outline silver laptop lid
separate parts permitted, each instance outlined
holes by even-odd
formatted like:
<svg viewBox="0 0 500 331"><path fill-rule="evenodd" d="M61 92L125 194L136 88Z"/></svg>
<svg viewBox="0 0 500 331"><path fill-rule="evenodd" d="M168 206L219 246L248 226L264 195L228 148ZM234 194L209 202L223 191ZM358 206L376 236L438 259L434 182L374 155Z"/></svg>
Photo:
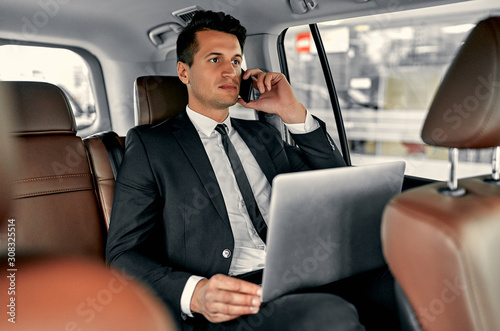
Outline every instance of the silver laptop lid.
<svg viewBox="0 0 500 331"><path fill-rule="evenodd" d="M381 219L384 207L392 197L401 192L405 165L403 161L355 167L347 167L278 175L273 182L266 263L263 278L263 301L267 302L281 295L305 288L315 287L382 266L385 262L382 253L380 234Z"/></svg>

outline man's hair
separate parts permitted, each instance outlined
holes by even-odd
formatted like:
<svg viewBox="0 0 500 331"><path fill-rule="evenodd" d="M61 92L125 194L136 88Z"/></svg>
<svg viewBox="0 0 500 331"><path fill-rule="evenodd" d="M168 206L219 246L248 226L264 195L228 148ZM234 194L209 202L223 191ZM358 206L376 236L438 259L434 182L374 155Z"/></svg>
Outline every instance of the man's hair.
<svg viewBox="0 0 500 331"><path fill-rule="evenodd" d="M227 33L235 35L239 42L242 51L242 53L246 37L246 29L242 26L238 20L231 16L221 12L205 11L200 11L195 14L191 21L183 30L178 37L177 42L177 60L186 63L190 68L193 63L194 55L199 50L199 45L196 36L196 32L200 31L213 30Z"/></svg>

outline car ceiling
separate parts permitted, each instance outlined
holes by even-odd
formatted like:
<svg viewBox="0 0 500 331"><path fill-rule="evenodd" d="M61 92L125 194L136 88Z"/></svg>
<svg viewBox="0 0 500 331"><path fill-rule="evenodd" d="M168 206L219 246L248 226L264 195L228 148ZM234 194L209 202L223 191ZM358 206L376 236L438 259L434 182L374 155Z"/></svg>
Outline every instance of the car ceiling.
<svg viewBox="0 0 500 331"><path fill-rule="evenodd" d="M317 8L300 15L292 12L289 0L145 0L139 1L131 0L0 0L0 38L6 41L21 42L25 41L75 46L87 49L101 58L108 58L117 61L155 61L166 55L170 49L154 46L147 35L150 30L166 23L182 23L171 13L196 5L205 10L223 11L237 17L247 29L249 35L265 33L277 34L286 27L319 21L379 13L383 14L401 10L448 3L458 1L448 0L317 0Z"/></svg>

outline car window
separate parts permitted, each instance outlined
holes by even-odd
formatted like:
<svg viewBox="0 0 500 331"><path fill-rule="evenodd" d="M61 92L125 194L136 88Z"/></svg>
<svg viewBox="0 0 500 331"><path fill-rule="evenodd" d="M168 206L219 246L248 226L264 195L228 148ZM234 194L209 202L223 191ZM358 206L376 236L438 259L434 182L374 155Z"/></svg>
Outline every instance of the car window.
<svg viewBox="0 0 500 331"><path fill-rule="evenodd" d="M88 127L96 120L96 105L91 86L91 82L88 65L82 57L76 53L68 49L18 45L4 45L0 47L0 62L4 64L8 63L10 65L2 65L0 69L0 80L13 81L13 80L28 81L42 81L51 83L56 85L62 89L66 95L71 105L75 118L78 130Z"/></svg>
<svg viewBox="0 0 500 331"><path fill-rule="evenodd" d="M339 143L336 124L328 90L322 68L316 51L316 47L309 30L308 25L288 29L285 37L284 44L290 76L290 82L298 100L314 115L317 116L326 123L328 131L338 145Z"/></svg>
<svg viewBox="0 0 500 331"><path fill-rule="evenodd" d="M328 58L340 104L353 164L381 162L398 159L406 161L406 173L415 176L443 180L448 177L448 149L425 145L419 135L432 99L443 76L461 44L471 30L480 19L487 17L490 11L500 8L500 4L489 10L475 8L473 4L466 3L457 5L394 13L385 13L351 19L323 22L318 25ZM323 74L309 26L288 28L284 43L291 83L296 94L311 112L327 122L330 133L337 133ZM491 172L492 149L480 150L461 150L459 157L461 164L458 168L460 178ZM450 9L458 11L460 15L447 15Z"/></svg>

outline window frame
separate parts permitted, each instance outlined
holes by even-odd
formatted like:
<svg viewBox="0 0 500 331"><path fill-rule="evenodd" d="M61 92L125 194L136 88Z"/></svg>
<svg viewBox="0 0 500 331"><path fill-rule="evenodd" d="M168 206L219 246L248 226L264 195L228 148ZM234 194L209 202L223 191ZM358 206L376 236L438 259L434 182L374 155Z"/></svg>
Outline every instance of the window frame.
<svg viewBox="0 0 500 331"><path fill-rule="evenodd" d="M96 118L92 124L77 131L77 136L86 137L94 133L104 131L108 131L112 129L110 114L102 68L98 59L90 52L82 48L73 46L54 44L30 42L21 41L17 40L0 38L0 46L12 45L15 46L41 47L57 49L63 49L71 51L79 55L88 66L91 89L95 100L96 112Z"/></svg>
<svg viewBox="0 0 500 331"><path fill-rule="evenodd" d="M315 54L320 61L321 67L321 71L325 79L325 83L328 90L333 112L340 141L339 146L342 150L343 154L348 155L349 159L346 163L350 165L350 151L344 124L342 117L342 109L334 103L339 103L339 98L336 93L333 77L331 74L332 67L328 64L328 59L323 44L319 25L321 23L308 24L298 25L304 28L309 27L311 38L315 42L317 54ZM285 39L286 33L296 26L290 26L283 30L278 37L277 48L280 67L282 72L293 86L293 76L291 79L285 47L286 45ZM427 183L446 180L443 176L429 177L424 174L414 173L406 173L405 178L409 180L408 187L415 187ZM477 174L462 174L460 178L488 174L481 169L476 169ZM469 164L471 161L460 160L460 164ZM488 16L482 15L474 23ZM461 156L470 150L463 149ZM404 160L404 155L400 157ZM445 159L441 161L447 162ZM428 160L435 160L430 158ZM346 154L344 150L348 152Z"/></svg>
<svg viewBox="0 0 500 331"><path fill-rule="evenodd" d="M329 93L330 101L336 124L342 155L347 166L352 166L348 142L341 111L331 69L318 27L316 23L308 25L315 43L322 70ZM279 36L277 42L279 62L281 71L286 77L291 84L288 66L286 58L286 53L284 43L286 32L289 30L285 28Z"/></svg>

